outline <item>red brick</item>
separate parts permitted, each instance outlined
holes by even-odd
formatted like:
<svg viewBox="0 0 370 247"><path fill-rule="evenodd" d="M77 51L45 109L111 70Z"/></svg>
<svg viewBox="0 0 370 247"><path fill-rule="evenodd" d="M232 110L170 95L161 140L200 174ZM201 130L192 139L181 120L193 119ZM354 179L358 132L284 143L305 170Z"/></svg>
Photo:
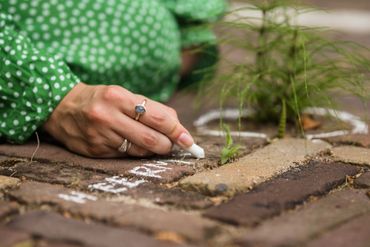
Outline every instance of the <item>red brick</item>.
<svg viewBox="0 0 370 247"><path fill-rule="evenodd" d="M144 198L151 201L156 204L161 205L166 205L173 206L178 208L191 209L203 209L212 206L213 204L210 199L203 195L199 193L190 191L185 191L177 187L169 188L162 186L151 184L145 184L141 186L129 191L125 193L133 198L138 199Z"/></svg>
<svg viewBox="0 0 370 247"><path fill-rule="evenodd" d="M2 162L8 159L10 157L0 155L0 162Z"/></svg>
<svg viewBox="0 0 370 247"><path fill-rule="evenodd" d="M91 159L72 153L61 147L47 143L42 143L34 158L35 160L51 162L61 162L78 167L110 174L115 175L123 174L131 176L144 177L155 182L172 182L177 180L184 176L194 174L194 169L189 165L184 165L174 162L167 162L165 169L163 165L161 167L154 167L157 165L161 166L162 165L154 160L124 159ZM23 157L27 158L31 157L35 149L35 143L28 143L30 144L18 145L14 145L6 144L0 145L0 154L17 157ZM166 162L166 158L156 160L159 161ZM148 175L147 171L152 171L152 176ZM195 160L190 158L189 162L193 162ZM151 164L151 167L144 165L146 164ZM141 173L145 175L140 175Z"/></svg>
<svg viewBox="0 0 370 247"><path fill-rule="evenodd" d="M325 247L329 246L342 247L349 247L347 246L356 247L368 247L370 244L370 236L369 232L370 226L370 213L356 218L328 232L321 234L319 238L309 243L306 247Z"/></svg>
<svg viewBox="0 0 370 247"><path fill-rule="evenodd" d="M356 187L363 188L370 188L370 172L366 172L359 177L355 179L354 184Z"/></svg>
<svg viewBox="0 0 370 247"><path fill-rule="evenodd" d="M8 216L9 215L13 214L18 212L18 207L17 203L13 202L8 202L0 201L0 220Z"/></svg>
<svg viewBox="0 0 370 247"><path fill-rule="evenodd" d="M370 134L365 135L363 134L353 134L349 135L335 137L327 138L325 140L335 145L354 145L362 147L370 148Z"/></svg>
<svg viewBox="0 0 370 247"><path fill-rule="evenodd" d="M33 162L20 162L9 164L3 167L0 164L0 174L22 178L42 182L67 185L67 186L84 190L90 190L88 186L101 183L111 186L106 180L112 179L113 177L109 175L81 169L61 163L44 163L35 161ZM145 198L153 201L157 204L167 204L179 206L185 208L203 208L211 205L210 201L205 197L197 193L193 192L188 193L179 189L169 189L138 178L127 178L119 177L119 179L125 179L132 182L133 184L137 181L143 181L138 183L140 186L133 190L122 185L112 186L121 191L119 194L124 194L132 196L135 198ZM0 175L0 189L2 184ZM146 188L141 188L144 184ZM3 177L8 179L8 177ZM18 179L12 178L14 180Z"/></svg>
<svg viewBox="0 0 370 247"><path fill-rule="evenodd" d="M163 232L174 232L190 240L199 241L212 237L222 229L216 224L199 216L175 211L167 211L159 209L145 207L133 204L126 204L122 202L109 201L98 198L94 200L88 199L83 200L83 202L66 200L66 196L71 196L73 191L58 185L54 185L31 182L23 182L17 190L9 192L9 196L18 200L24 203L41 205L44 204L54 205L60 209L69 212L74 215L78 215L112 223L116 225L125 226L142 229L148 232L154 233Z"/></svg>
<svg viewBox="0 0 370 247"><path fill-rule="evenodd" d="M31 241L32 238L31 238L30 234L29 234L2 226L0 226L0 246L3 247L10 247L21 246L20 243L25 243L23 242Z"/></svg>
<svg viewBox="0 0 370 247"><path fill-rule="evenodd" d="M189 164L185 164L177 163L176 160L162 159L157 160L142 160L141 162L137 162L137 165L129 170L123 173L123 175L128 176L132 176L145 179L157 183L168 183L176 181L182 178L182 177L191 175L195 172L191 165L194 163L190 161L182 161L178 160L180 162L189 162Z"/></svg>
<svg viewBox="0 0 370 247"><path fill-rule="evenodd" d="M98 159L92 159L88 158L72 153L63 148L46 142L41 144L41 145L34 157L34 160L48 161L55 162L65 162L74 165L95 170L122 172L129 170L131 167L128 165L122 167L122 160ZM33 142L21 145L17 145L7 144L0 145L0 153L4 155L16 157L30 158L35 150L37 144Z"/></svg>
<svg viewBox="0 0 370 247"><path fill-rule="evenodd" d="M336 192L331 194L326 197L308 204L297 210L288 212L280 216L264 222L257 227L246 232L243 238L236 242L243 246L267 246L271 247L280 246L303 246L311 239L340 225L345 223L350 220L361 216L370 212L370 201L363 191L357 190L351 190L349 189Z"/></svg>
<svg viewBox="0 0 370 247"><path fill-rule="evenodd" d="M350 165L339 163L332 163L326 164L319 161L312 161L307 166L288 172L257 187L252 191L247 193L237 195L228 202L219 206L210 209L205 212L205 216L232 224L241 225L254 225L265 219L279 214L285 210L292 209L297 205L302 203L311 196L317 196L322 195L339 185L344 183L347 175L353 176L359 172L359 168Z"/></svg>
<svg viewBox="0 0 370 247"><path fill-rule="evenodd" d="M38 240L34 242L37 242L36 246L39 247L82 247L85 246L80 244L74 243L65 243L58 241L42 240Z"/></svg>
<svg viewBox="0 0 370 247"><path fill-rule="evenodd" d="M35 211L15 218L8 224L9 227L48 239L55 241L80 243L86 246L115 247L120 246L124 243L127 246L141 246L170 246L170 244L162 243L141 233L123 229L119 229L95 223L91 223L87 224L81 221L65 218L57 214L39 211Z"/></svg>
<svg viewBox="0 0 370 247"><path fill-rule="evenodd" d="M3 176L0 175L0 190L6 189L7 188L16 186L19 182L19 179L13 177ZM0 170L1 172L1 167Z"/></svg>
<svg viewBox="0 0 370 247"><path fill-rule="evenodd" d="M207 170L185 178L180 181L180 186L186 189L200 191L206 194L217 195L221 194L230 196L242 192L250 190L250 188L255 186L289 170L296 167L303 166L308 159L309 156L313 156L326 151L331 147L328 143L298 139L292 139L288 138L276 141L267 146L257 150L254 152L241 158L234 163L228 164L212 170Z"/></svg>
<svg viewBox="0 0 370 247"><path fill-rule="evenodd" d="M36 161L31 162L18 162L11 165L2 166L0 163L0 174L8 176L12 175L13 177L24 178L37 181L44 182L62 184L71 186L72 185L81 187L85 186L96 181L100 181L109 176L108 175L86 170L80 169L66 165L62 163L52 163L48 162L44 163Z"/></svg>

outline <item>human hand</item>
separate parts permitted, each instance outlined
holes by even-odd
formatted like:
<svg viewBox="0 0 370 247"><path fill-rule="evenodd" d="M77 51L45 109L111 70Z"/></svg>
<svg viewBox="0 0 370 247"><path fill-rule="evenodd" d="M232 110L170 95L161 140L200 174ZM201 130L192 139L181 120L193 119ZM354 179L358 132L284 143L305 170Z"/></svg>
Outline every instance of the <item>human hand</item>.
<svg viewBox="0 0 370 247"><path fill-rule="evenodd" d="M83 83L79 83L68 93L55 109L43 127L49 134L62 143L71 151L90 157L117 157L127 155L141 157L148 156L152 154L167 154L171 151L173 143L177 144L181 147L186 148L190 146L194 143L193 139L187 130L183 127L179 121L175 110L158 102L148 99L143 96L135 94L119 86L91 86ZM146 113L141 116L138 121L134 120L135 114L135 106L143 102L146 99ZM125 139L128 139L132 144L125 154L119 152L118 149Z"/></svg>

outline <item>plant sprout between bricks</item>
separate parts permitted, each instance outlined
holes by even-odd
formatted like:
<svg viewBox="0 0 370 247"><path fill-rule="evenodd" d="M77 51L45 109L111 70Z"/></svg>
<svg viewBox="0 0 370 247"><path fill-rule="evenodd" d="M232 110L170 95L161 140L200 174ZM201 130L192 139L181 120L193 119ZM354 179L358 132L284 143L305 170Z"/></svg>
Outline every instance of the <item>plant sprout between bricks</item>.
<svg viewBox="0 0 370 247"><path fill-rule="evenodd" d="M370 73L370 62L362 52L367 49L352 42L336 41L330 41L319 34L325 29L304 27L294 24L294 18L302 9L294 8L293 1L275 0L266 0L264 1L250 1L253 3L235 12L247 9L261 12L261 18L252 17L230 22L225 21L217 24L222 28L239 30L246 35L241 38L232 36L221 37L222 42L234 47L241 48L250 54L242 63L232 65L229 71L216 77L207 85L210 90L219 90L221 110L229 99L236 99L241 113L246 108L254 110L253 119L259 123L274 123L279 127L275 137L284 138L288 121L293 124L302 136L304 131L302 127L301 114L306 107L334 107L334 103L331 99L330 93L339 89L363 99L369 98L369 92L365 91L366 73ZM221 163L225 163L236 155L238 150L230 140L229 129L226 127L226 136L227 142L221 154ZM238 124L240 130L242 122L240 114ZM314 11L309 9L305 11Z"/></svg>

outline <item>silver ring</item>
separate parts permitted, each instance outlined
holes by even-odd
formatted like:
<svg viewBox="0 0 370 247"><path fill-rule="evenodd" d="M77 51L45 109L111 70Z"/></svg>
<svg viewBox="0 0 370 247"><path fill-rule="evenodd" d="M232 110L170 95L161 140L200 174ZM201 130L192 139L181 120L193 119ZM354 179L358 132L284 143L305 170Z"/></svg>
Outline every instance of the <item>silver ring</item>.
<svg viewBox="0 0 370 247"><path fill-rule="evenodd" d="M134 119L138 121L141 115L143 115L146 111L145 105L147 101L145 98L144 100L141 104L137 104L135 107L135 112L136 114Z"/></svg>
<svg viewBox="0 0 370 247"><path fill-rule="evenodd" d="M125 138L123 142L118 149L119 152L122 153L126 153L129 149L131 146L131 142L130 142L126 139Z"/></svg>

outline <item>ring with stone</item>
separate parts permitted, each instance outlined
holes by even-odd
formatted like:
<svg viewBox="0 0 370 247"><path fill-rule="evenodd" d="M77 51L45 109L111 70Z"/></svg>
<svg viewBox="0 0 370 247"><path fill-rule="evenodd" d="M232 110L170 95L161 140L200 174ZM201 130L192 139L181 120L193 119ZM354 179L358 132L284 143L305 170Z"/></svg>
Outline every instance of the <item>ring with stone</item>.
<svg viewBox="0 0 370 247"><path fill-rule="evenodd" d="M144 114L146 111L145 105L147 100L145 98L144 100L141 104L137 104L135 107L135 112L136 114L134 119L137 120L139 120L140 116Z"/></svg>
<svg viewBox="0 0 370 247"><path fill-rule="evenodd" d="M131 142L130 142L126 139L125 138L123 142L118 149L119 152L122 153L126 153L129 149L131 146Z"/></svg>

